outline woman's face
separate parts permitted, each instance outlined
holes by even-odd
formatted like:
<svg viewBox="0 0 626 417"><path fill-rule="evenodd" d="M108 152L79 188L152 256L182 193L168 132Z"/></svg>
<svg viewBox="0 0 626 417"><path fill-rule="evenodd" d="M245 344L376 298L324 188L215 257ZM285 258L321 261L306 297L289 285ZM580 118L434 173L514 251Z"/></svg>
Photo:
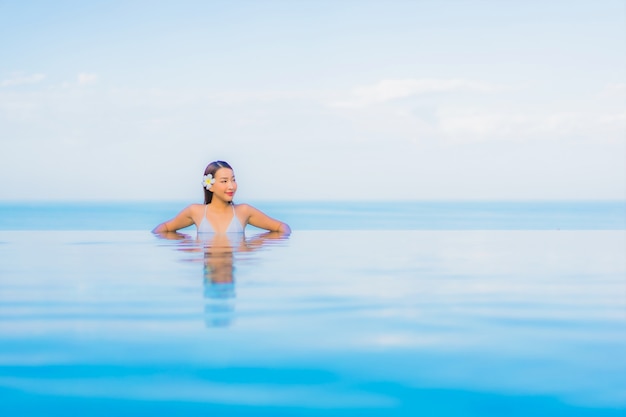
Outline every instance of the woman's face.
<svg viewBox="0 0 626 417"><path fill-rule="evenodd" d="M230 202L232 201L237 189L237 186L234 174L232 170L228 168L219 168L214 175L215 179L214 183L210 189L213 193L213 198L218 198L224 201Z"/></svg>

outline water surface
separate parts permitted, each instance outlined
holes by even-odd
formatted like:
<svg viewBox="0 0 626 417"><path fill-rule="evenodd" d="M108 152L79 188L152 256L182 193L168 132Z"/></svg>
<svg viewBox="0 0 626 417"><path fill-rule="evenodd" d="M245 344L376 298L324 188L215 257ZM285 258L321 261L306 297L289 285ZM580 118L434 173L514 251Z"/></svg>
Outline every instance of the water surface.
<svg viewBox="0 0 626 417"><path fill-rule="evenodd" d="M248 202L276 218L286 222L295 230L607 230L626 229L626 201L402 201L370 202L359 201L311 202ZM0 230L150 230L156 225L175 216L180 210L191 202L20 202L8 203L0 203Z"/></svg>
<svg viewBox="0 0 626 417"><path fill-rule="evenodd" d="M1 231L0 241L0 415L280 415L573 416L617 416L626 413L626 286L626 239L624 230L463 231L385 230L302 230L283 240L250 234L245 241L194 242L193 237L168 240L137 231Z"/></svg>

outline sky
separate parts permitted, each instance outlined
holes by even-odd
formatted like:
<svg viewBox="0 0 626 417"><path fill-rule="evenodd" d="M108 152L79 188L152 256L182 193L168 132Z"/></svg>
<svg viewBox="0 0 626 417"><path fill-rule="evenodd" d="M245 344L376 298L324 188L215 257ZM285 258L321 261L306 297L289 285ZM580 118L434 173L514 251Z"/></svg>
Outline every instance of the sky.
<svg viewBox="0 0 626 417"><path fill-rule="evenodd" d="M378 0L117 1L0 1L0 201L67 200L161 201L166 200L202 202L201 178L207 163L222 159L233 165L239 186L237 200L353 200L374 201L441 200L624 200L626 191L626 1Z"/></svg>

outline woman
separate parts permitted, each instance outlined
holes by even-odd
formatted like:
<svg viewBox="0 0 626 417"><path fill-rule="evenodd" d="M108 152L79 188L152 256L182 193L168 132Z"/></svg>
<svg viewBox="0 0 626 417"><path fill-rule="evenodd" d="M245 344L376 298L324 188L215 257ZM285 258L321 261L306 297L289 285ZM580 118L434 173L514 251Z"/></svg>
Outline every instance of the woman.
<svg viewBox="0 0 626 417"><path fill-rule="evenodd" d="M203 184L205 197L204 204L193 204L185 208L174 218L159 225L153 229L153 233L163 233L174 232L178 230L195 224L199 235L213 233L217 234L232 233L243 233L247 224L283 235L288 235L291 231L287 224L271 218L259 210L247 204L234 204L233 199L237 189L237 185L232 167L224 161L214 161L207 166L204 173Z"/></svg>

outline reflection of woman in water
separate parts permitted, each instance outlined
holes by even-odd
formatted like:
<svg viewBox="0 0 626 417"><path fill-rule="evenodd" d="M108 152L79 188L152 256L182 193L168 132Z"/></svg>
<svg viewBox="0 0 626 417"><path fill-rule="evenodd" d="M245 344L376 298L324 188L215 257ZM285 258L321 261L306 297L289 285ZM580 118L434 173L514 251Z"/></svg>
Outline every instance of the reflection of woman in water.
<svg viewBox="0 0 626 417"><path fill-rule="evenodd" d="M209 327L221 327L230 325L234 318L235 280L235 265L237 253L251 252L264 246L272 241L277 242L284 241L289 236L276 232L268 232L245 238L243 233L235 234L208 234L194 241L191 237L177 232L159 233L160 237L172 240L179 240L182 245L180 249L185 252L194 253L202 252L202 258L195 257L186 260L194 262L202 260L204 266L203 271L203 280L205 304L204 308L205 316L205 324Z"/></svg>
<svg viewBox="0 0 626 417"><path fill-rule="evenodd" d="M237 249L225 234L211 234L204 237L201 241L203 247L204 281L203 279L205 304L204 309L205 324L209 327L221 327L230 325L234 317L235 280L234 275L234 253ZM239 234L242 238L243 243L243 234Z"/></svg>
<svg viewBox="0 0 626 417"><path fill-rule="evenodd" d="M153 233L163 233L174 232L178 230L196 224L199 238L206 234L243 233L244 229L247 224L263 229L281 234L288 235L291 231L288 225L272 218L255 208L247 204L234 204L233 199L237 189L237 185L232 167L224 161L213 161L206 167L203 180L204 194L204 204L191 204L170 220L160 224L153 229Z"/></svg>
<svg viewBox="0 0 626 417"><path fill-rule="evenodd" d="M213 234L211 238L199 240L202 245L204 253L204 276L205 324L209 327L221 327L230 325L234 318L235 280L235 263L246 261L238 258L237 254L254 251L273 241L281 241L288 237L277 232L268 232L247 238L240 234L241 238L236 240L229 240L234 236L225 234Z"/></svg>

